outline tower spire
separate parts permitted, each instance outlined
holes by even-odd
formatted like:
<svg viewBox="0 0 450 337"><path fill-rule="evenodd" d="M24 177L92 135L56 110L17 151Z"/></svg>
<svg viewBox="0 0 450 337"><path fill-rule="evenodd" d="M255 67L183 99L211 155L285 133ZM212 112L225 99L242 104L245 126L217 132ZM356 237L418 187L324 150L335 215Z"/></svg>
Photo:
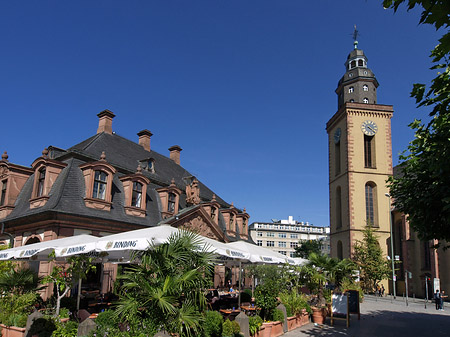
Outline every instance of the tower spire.
<svg viewBox="0 0 450 337"><path fill-rule="evenodd" d="M356 23L354 26L353 38L354 42L353 41L354 47L354 49L357 49L358 43L357 38L359 35L359 31L357 30Z"/></svg>

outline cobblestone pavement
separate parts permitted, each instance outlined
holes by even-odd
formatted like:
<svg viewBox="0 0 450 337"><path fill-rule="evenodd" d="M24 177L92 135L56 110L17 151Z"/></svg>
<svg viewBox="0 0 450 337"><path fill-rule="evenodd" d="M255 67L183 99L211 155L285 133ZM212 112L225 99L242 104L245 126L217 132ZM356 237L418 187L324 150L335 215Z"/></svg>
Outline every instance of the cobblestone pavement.
<svg viewBox="0 0 450 337"><path fill-rule="evenodd" d="M375 336L388 337L393 336L397 337L404 336L412 337L419 336L423 337L428 336L438 337L439 336L450 336L450 306L447 302L447 308L443 311L436 311L434 303L428 302L426 310L424 300L410 300L407 307L404 299L400 298L393 300L389 297L382 298L378 298L371 296L366 296L361 306L361 320L358 321L357 315L351 315L350 327L346 329L346 324L344 320L337 320L332 327L328 317L324 325L320 325L316 326L312 323L290 332L286 333L284 337L334 336L351 336L356 337Z"/></svg>

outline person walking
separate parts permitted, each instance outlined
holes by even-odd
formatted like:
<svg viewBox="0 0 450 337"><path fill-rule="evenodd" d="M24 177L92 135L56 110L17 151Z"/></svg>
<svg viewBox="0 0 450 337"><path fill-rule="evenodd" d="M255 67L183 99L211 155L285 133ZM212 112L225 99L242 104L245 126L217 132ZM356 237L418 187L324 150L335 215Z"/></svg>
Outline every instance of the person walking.
<svg viewBox="0 0 450 337"><path fill-rule="evenodd" d="M434 296L436 306L436 310L441 310L441 295L438 289L435 293Z"/></svg>
<svg viewBox="0 0 450 337"><path fill-rule="evenodd" d="M443 311L444 311L444 299L449 296L445 295L445 291L442 290L440 296L440 310Z"/></svg>

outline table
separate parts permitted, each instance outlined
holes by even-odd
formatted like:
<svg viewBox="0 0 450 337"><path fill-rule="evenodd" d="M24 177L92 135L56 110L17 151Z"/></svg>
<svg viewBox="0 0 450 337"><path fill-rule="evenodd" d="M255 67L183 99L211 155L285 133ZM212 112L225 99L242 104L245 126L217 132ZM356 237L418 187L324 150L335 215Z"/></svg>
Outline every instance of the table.
<svg viewBox="0 0 450 337"><path fill-rule="evenodd" d="M243 306L242 304L240 308L247 314L249 315L253 315L252 316L256 314L256 310L257 310L261 309L254 306Z"/></svg>
<svg viewBox="0 0 450 337"><path fill-rule="evenodd" d="M231 321L235 319L235 318L241 311L238 309L232 310L234 309L219 309L220 313L223 315L225 320L228 319Z"/></svg>

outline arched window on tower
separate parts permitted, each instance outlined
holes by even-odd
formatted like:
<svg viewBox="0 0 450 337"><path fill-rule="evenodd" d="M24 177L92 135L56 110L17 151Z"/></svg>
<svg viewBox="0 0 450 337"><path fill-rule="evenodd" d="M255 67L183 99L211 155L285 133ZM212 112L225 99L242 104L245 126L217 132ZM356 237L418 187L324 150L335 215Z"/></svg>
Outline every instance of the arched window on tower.
<svg viewBox="0 0 450 337"><path fill-rule="evenodd" d="M372 136L364 135L364 159L365 167L368 168L376 168L375 153L375 136Z"/></svg>
<svg viewBox="0 0 450 337"><path fill-rule="evenodd" d="M353 87L349 87L348 91L349 93L353 93L354 91L354 87L352 86Z"/></svg>
<svg viewBox="0 0 450 337"><path fill-rule="evenodd" d="M363 100L363 103L368 104L369 102L368 98L366 96Z"/></svg>
<svg viewBox="0 0 450 337"><path fill-rule="evenodd" d="M369 91L368 85L364 84L366 85L363 85L363 91L367 92L368 91Z"/></svg>
<svg viewBox="0 0 450 337"><path fill-rule="evenodd" d="M364 61L360 59L359 61L358 59L358 66L364 66Z"/></svg>
<svg viewBox="0 0 450 337"><path fill-rule="evenodd" d="M339 240L337 244L337 258L341 260L343 259L343 248L342 241Z"/></svg>
<svg viewBox="0 0 450 337"><path fill-rule="evenodd" d="M355 68L356 66L356 62L354 59L351 63L351 68Z"/></svg>
<svg viewBox="0 0 450 337"><path fill-rule="evenodd" d="M376 185L372 182L368 182L365 186L365 195L366 213L366 217L367 225L373 226L377 227L377 206L376 202L377 198L376 191Z"/></svg>
<svg viewBox="0 0 450 337"><path fill-rule="evenodd" d="M336 189L336 228L338 229L342 227L342 209L341 188L339 185Z"/></svg>

